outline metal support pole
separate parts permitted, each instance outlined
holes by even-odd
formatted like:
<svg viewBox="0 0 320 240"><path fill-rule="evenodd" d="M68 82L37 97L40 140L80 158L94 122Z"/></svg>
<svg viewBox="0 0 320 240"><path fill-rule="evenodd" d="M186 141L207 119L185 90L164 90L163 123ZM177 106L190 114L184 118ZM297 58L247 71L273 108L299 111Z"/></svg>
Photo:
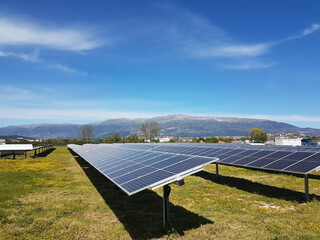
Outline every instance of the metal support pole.
<svg viewBox="0 0 320 240"><path fill-rule="evenodd" d="M171 187L169 185L165 185L164 187L163 185L163 225L164 229L168 229L166 228L170 227L169 210L169 196L171 191Z"/></svg>
<svg viewBox="0 0 320 240"><path fill-rule="evenodd" d="M305 177L305 202L308 202L309 200L309 185L308 178L308 174L306 174Z"/></svg>
<svg viewBox="0 0 320 240"><path fill-rule="evenodd" d="M217 162L216 164L216 178L220 177L219 176L219 167Z"/></svg>
<svg viewBox="0 0 320 240"><path fill-rule="evenodd" d="M12 153L13 157L12 159L15 159L15 151L13 149Z"/></svg>
<svg viewBox="0 0 320 240"><path fill-rule="evenodd" d="M37 153L36 154L37 150L35 148L34 157L36 157Z"/></svg>
<svg viewBox="0 0 320 240"><path fill-rule="evenodd" d="M25 158L27 158L27 151L25 151Z"/></svg>

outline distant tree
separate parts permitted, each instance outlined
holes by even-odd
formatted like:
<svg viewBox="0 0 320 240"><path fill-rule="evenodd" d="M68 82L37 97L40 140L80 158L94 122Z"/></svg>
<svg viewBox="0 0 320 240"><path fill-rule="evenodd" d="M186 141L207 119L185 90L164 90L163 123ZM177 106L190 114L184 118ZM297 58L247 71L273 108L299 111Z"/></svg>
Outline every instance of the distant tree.
<svg viewBox="0 0 320 240"><path fill-rule="evenodd" d="M266 141L267 139L267 133L263 131L263 129L256 128L252 128L252 129L249 133L251 137L251 140L256 143L262 143Z"/></svg>
<svg viewBox="0 0 320 240"><path fill-rule="evenodd" d="M79 133L78 134L78 138L82 140L91 140L93 136L93 127L90 125L84 125L81 129Z"/></svg>
<svg viewBox="0 0 320 240"><path fill-rule="evenodd" d="M209 143L218 143L219 141L216 137L212 137L210 138L206 138L204 141L204 142Z"/></svg>
<svg viewBox="0 0 320 240"><path fill-rule="evenodd" d="M112 137L113 138L113 142L118 143L116 142L120 142L122 139L119 133L115 133Z"/></svg>
<svg viewBox="0 0 320 240"><path fill-rule="evenodd" d="M147 139L153 140L154 138L158 137L161 126L159 125L155 122L145 122L144 124L143 122L140 129L143 134L143 136Z"/></svg>
<svg viewBox="0 0 320 240"><path fill-rule="evenodd" d="M232 138L223 136L221 136L217 139L221 142L227 143L232 141Z"/></svg>
<svg viewBox="0 0 320 240"><path fill-rule="evenodd" d="M137 134L132 134L126 138L126 141L131 143L135 143L140 142L139 138Z"/></svg>

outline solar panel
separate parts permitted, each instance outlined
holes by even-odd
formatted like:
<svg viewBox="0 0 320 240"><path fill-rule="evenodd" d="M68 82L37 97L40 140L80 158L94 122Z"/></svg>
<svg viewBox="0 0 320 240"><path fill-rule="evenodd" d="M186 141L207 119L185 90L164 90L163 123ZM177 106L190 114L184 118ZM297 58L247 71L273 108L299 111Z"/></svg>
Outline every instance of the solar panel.
<svg viewBox="0 0 320 240"><path fill-rule="evenodd" d="M182 178L202 170L205 165L215 162L218 158L210 157L198 157L187 154L179 154L175 152L182 152L191 153L200 149L194 148L190 149L182 147L161 147L156 144L115 144L111 145L103 144L86 144L82 146L71 144L67 146L79 155L129 195L136 193L148 188L155 188L163 186L181 179ZM155 151L158 148L165 152ZM174 151L174 153L168 153L168 151Z"/></svg>
<svg viewBox="0 0 320 240"><path fill-rule="evenodd" d="M320 164L319 148L291 147L293 146L273 146L259 145L255 146L249 145L225 144L173 144L160 144L152 149L155 151L170 153L179 153L192 156L213 157L219 158L218 163L235 166L247 167L261 169L302 174L306 174L317 169ZM311 160L317 163L309 163ZM134 146L129 147L134 149Z"/></svg>

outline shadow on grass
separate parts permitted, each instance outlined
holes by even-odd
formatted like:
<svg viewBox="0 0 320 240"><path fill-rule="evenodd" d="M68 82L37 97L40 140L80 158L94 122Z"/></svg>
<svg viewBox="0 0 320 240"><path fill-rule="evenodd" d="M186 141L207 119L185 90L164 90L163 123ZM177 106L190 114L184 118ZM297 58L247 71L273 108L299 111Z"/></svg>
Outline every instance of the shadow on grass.
<svg viewBox="0 0 320 240"><path fill-rule="evenodd" d="M47 150L36 155L39 157L45 157L52 153L56 148L51 148Z"/></svg>
<svg viewBox="0 0 320 240"><path fill-rule="evenodd" d="M296 201L302 203L305 201L305 194L301 192L296 191L284 188L280 188L273 186L266 185L245 179L227 176L223 176L221 175L217 178L215 173L210 173L206 171L203 171L196 174L195 175L219 184L226 185L232 187L252 193L263 195L268 197L282 199L289 201ZM310 198L311 200L315 199L320 200L320 196L314 194L310 194ZM304 185L304 181L302 178L301 184Z"/></svg>
<svg viewBox="0 0 320 240"><path fill-rule="evenodd" d="M83 159L70 150L76 160L102 197L107 205L108 205L128 232L133 239L147 239L163 237L165 233L162 227L162 197L150 190L145 190L130 197ZM202 225L212 223L210 220L191 212L180 206L174 205L170 203L170 220L175 231L179 233L180 236L184 235L184 231L200 227Z"/></svg>

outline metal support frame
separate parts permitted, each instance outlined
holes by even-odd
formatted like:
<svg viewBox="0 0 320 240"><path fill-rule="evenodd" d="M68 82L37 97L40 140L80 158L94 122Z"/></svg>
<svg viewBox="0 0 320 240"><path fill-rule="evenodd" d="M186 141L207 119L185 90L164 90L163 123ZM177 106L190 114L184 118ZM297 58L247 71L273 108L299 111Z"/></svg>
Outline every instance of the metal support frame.
<svg viewBox="0 0 320 240"><path fill-rule="evenodd" d="M170 227L169 209L169 196L171 191L171 187L169 185L165 185L164 187L163 185L163 225L164 229L166 229Z"/></svg>
<svg viewBox="0 0 320 240"><path fill-rule="evenodd" d="M219 175L219 167L217 162L216 164L216 176L218 179Z"/></svg>
<svg viewBox="0 0 320 240"><path fill-rule="evenodd" d="M305 202L308 202L309 200L309 187L308 174L305 174Z"/></svg>
<svg viewBox="0 0 320 240"><path fill-rule="evenodd" d="M34 156L32 157L36 157L37 155L37 149L35 149Z"/></svg>
<svg viewBox="0 0 320 240"><path fill-rule="evenodd" d="M13 158L11 159L16 159L16 155L14 149L12 152Z"/></svg>
<svg viewBox="0 0 320 240"><path fill-rule="evenodd" d="M25 158L27 158L27 151L25 149L24 154L25 152Z"/></svg>

